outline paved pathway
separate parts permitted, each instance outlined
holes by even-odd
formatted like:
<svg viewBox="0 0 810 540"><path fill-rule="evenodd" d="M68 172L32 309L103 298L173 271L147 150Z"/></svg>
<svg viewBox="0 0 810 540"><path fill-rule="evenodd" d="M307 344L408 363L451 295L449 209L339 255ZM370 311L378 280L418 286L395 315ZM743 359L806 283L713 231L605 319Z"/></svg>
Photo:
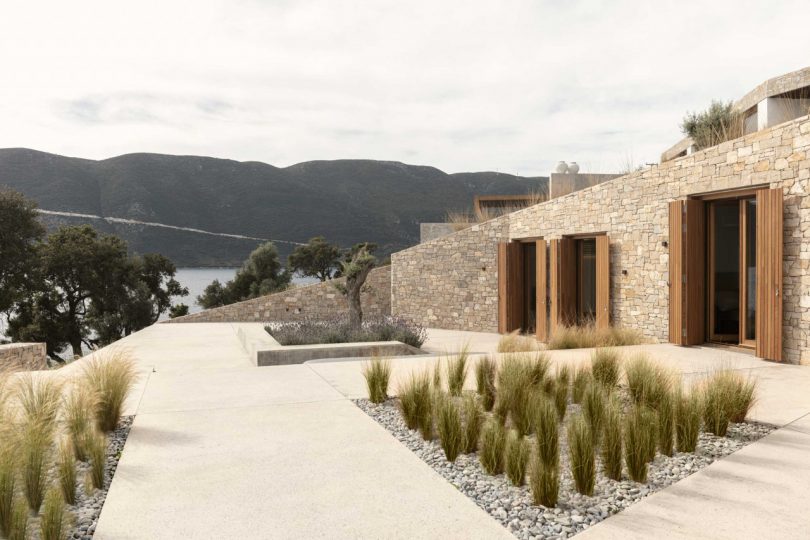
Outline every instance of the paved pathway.
<svg viewBox="0 0 810 540"><path fill-rule="evenodd" d="M95 534L99 539L144 538L513 538L504 529L351 403L350 398L366 396L360 361L322 361L294 366L254 368L236 336L236 324L169 324L153 326L123 341L135 354L144 377L127 410L138 413ZM750 372L759 379L762 397L753 412L755 419L788 426L586 531L581 538L676 538L807 537L810 486L810 368L772 365L743 354L720 352L716 349L652 345L635 347L697 379L708 369L725 365ZM452 352L468 341L474 353L494 353L497 335L431 331L427 348L435 353ZM436 358L395 358L393 388L415 368L435 364ZM588 359L589 351L554 351L554 361L578 363Z"/></svg>

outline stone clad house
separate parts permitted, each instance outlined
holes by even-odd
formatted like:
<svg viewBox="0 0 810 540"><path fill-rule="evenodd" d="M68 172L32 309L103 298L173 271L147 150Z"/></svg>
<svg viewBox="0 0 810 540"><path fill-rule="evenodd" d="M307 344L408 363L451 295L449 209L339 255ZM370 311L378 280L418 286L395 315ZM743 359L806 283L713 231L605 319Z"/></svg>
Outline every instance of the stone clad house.
<svg viewBox="0 0 810 540"><path fill-rule="evenodd" d="M810 364L810 116L810 68L768 80L734 104L745 116L745 136L696 152L688 138L663 154L661 163L503 216L393 254L391 272L391 312L430 327L491 332L525 331L544 341L557 326L593 322L598 326L616 325L635 328L654 340L684 345L714 343L749 349L762 359Z"/></svg>

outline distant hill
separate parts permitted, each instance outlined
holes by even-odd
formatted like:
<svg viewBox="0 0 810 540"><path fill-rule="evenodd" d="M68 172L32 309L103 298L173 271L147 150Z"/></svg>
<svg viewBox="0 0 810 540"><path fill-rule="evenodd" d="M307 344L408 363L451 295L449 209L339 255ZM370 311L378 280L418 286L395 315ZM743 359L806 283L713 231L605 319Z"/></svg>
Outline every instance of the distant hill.
<svg viewBox="0 0 810 540"><path fill-rule="evenodd" d="M61 156L28 149L0 149L0 185L8 186L37 201L41 209L129 219L248 236L303 242L318 234L344 247L360 241L376 241L384 255L418 243L419 222L442 221L448 211L469 209L475 194L522 194L531 191L547 192L548 180L544 177L529 178L493 172L447 174L433 167L408 165L398 162L363 160L310 161L282 168L259 162L244 162L206 157L135 153L98 161ZM116 234L127 240L133 253L158 252L171 258L180 266L237 266L258 243L254 241L216 237L183 231L73 217L42 216L49 228L64 223L89 223L101 231ZM284 256L291 246L277 244Z"/></svg>

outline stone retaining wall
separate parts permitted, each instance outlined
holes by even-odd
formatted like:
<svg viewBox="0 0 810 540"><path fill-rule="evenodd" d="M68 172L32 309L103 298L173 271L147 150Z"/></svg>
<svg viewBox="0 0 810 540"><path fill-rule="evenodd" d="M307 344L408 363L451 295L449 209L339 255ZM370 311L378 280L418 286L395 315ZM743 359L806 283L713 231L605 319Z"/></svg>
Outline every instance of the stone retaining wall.
<svg viewBox="0 0 810 540"><path fill-rule="evenodd" d="M33 371L47 369L47 356L45 343L27 343L23 342L3 345L0 345L0 370L5 369L9 369L13 371Z"/></svg>
<svg viewBox="0 0 810 540"><path fill-rule="evenodd" d="M497 241L507 239L543 237L547 240L577 233L608 232L610 239L611 318L614 323L640 329L646 336L665 342L668 338L668 249L661 244L668 239L668 202L689 195L727 189L760 186L784 190L784 315L784 360L793 363L810 363L810 182L810 119L804 117L580 191L516 212L476 227L393 255L392 314L412 318L424 324L451 329L494 331L497 327Z"/></svg>
<svg viewBox="0 0 810 540"><path fill-rule="evenodd" d="M167 321L165 323L291 321L309 318L328 318L348 312L347 299L335 288L335 284L344 280L338 279L294 288L265 296L199 312ZM386 266L371 270L361 295L364 316L377 317L391 314L391 266Z"/></svg>

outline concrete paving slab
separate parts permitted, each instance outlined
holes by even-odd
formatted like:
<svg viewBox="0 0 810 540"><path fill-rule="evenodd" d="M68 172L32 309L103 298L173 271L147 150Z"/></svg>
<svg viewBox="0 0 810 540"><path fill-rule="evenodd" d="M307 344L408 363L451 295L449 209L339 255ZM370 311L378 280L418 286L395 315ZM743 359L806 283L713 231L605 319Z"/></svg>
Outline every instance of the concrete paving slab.
<svg viewBox="0 0 810 540"><path fill-rule="evenodd" d="M137 415L95 534L96 539L258 538L513 538L502 526L428 467L353 404L343 401Z"/></svg>
<svg viewBox="0 0 810 540"><path fill-rule="evenodd" d="M810 514L806 511L810 505L810 416L806 416L669 487L650 496L578 535L582 539L618 540L659 538L666 539L730 539L753 538L806 539L810 530Z"/></svg>

